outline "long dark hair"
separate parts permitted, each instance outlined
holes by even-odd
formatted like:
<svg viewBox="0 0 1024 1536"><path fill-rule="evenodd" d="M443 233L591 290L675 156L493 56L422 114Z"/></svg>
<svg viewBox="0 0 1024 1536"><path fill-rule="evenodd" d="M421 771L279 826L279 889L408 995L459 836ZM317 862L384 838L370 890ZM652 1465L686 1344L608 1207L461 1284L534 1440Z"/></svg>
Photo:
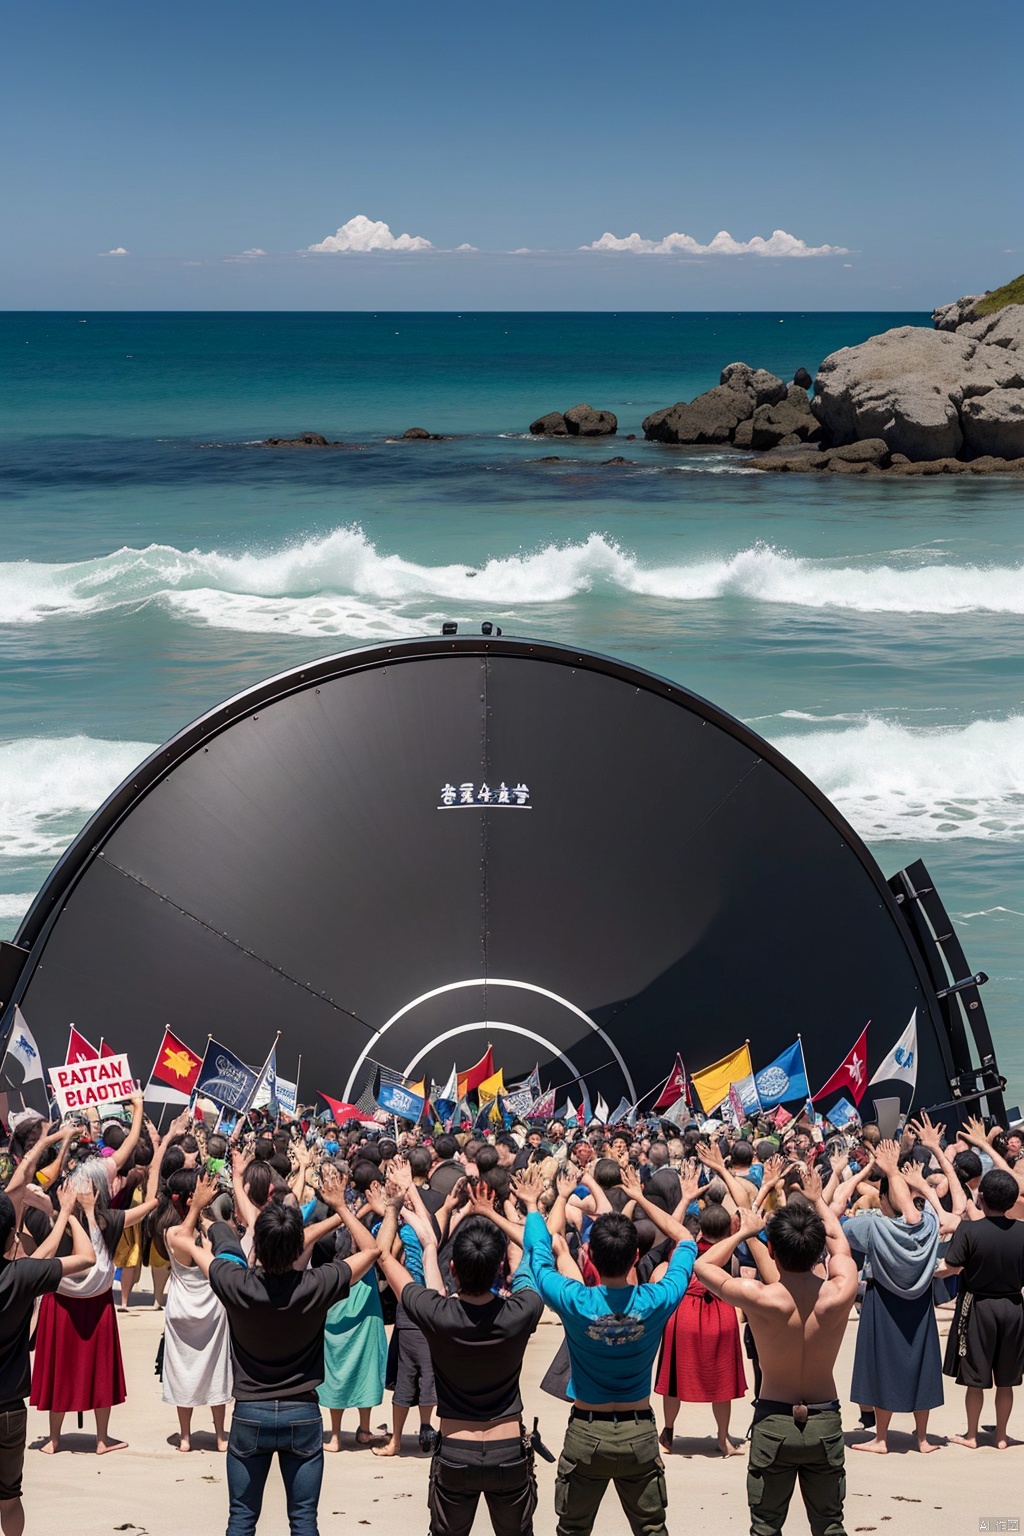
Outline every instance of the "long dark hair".
<svg viewBox="0 0 1024 1536"><path fill-rule="evenodd" d="M180 1224L185 1219L198 1179L198 1170L182 1168L172 1173L161 1187L158 1208L153 1218L152 1241L159 1254L166 1260L170 1257L166 1246L165 1235L169 1229Z"/></svg>

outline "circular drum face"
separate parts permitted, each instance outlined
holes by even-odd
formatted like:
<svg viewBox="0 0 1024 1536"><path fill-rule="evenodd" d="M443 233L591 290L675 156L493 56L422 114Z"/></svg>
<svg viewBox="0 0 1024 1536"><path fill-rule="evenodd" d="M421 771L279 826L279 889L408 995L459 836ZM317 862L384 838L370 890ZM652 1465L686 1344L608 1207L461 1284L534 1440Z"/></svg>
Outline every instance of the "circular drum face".
<svg viewBox="0 0 1024 1536"><path fill-rule="evenodd" d="M694 1072L749 1040L756 1070L802 1036L812 1088L828 1079L870 1018L870 1072L919 1009L919 1102L947 1097L936 1005L902 918L874 861L835 810L792 766L746 728L685 690L609 659L549 645L471 638L418 641L344 654L261 684L190 727L144 764L95 817L44 886L17 940L31 951L17 997L47 1061L61 1060L69 1022L124 1049L143 1078L168 1025L196 1050L211 1036L258 1066L279 1029L278 1070L289 1077L302 1053L301 1097L358 1098L379 1066L410 1079L443 1082L492 1050L507 1084L539 1067L542 1084L573 1100L636 1101L668 1074L677 1051Z"/></svg>

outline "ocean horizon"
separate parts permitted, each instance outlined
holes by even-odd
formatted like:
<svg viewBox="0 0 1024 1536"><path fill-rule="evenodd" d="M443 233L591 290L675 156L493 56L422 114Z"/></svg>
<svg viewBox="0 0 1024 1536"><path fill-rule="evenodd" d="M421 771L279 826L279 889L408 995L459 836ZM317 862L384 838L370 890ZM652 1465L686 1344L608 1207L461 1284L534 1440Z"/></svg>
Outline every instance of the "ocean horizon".
<svg viewBox="0 0 1024 1536"><path fill-rule="evenodd" d="M742 360L785 377L894 324L930 324L922 312L535 312L79 311L0 313L0 482L5 540L0 573L0 933L10 938L49 868L95 808L150 750L204 710L265 675L350 646L492 619L506 630L614 653L702 693L775 744L820 786L868 843L886 875L923 857L958 928L971 966L992 976L983 994L1012 1106L1024 1092L1022 928L1024 924L1024 536L1019 482L999 477L897 479L762 475L735 451L674 449L642 441L643 416L713 386L727 363ZM617 414L618 435L594 440L530 438L531 419L584 401ZM260 442L316 430L346 448L269 450ZM389 441L414 426L448 441Z"/></svg>

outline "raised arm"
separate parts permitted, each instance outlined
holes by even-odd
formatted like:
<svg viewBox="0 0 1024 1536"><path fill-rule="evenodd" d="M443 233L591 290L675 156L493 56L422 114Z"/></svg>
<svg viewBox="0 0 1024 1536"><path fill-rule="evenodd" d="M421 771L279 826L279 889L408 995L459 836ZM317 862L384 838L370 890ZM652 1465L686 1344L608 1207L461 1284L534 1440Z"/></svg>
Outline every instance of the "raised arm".
<svg viewBox="0 0 1024 1536"><path fill-rule="evenodd" d="M665 1212L644 1195L642 1185L638 1175L634 1169L623 1170L622 1185L628 1195L662 1234L677 1244L694 1242L684 1224Z"/></svg>
<svg viewBox="0 0 1024 1536"><path fill-rule="evenodd" d="M840 1217L845 1213L854 1194L860 1186L861 1182L873 1174L875 1167L875 1158L873 1153L867 1163L854 1175L849 1179L839 1184L830 1201L826 1202L830 1210L835 1216Z"/></svg>
<svg viewBox="0 0 1024 1536"><path fill-rule="evenodd" d="M855 1293L859 1275L858 1267L853 1259L850 1247L839 1220L832 1209L824 1202L821 1176L815 1169L803 1169L802 1184L805 1197L821 1218L825 1229L825 1241L828 1260L828 1284L834 1285L844 1298Z"/></svg>
<svg viewBox="0 0 1024 1536"><path fill-rule="evenodd" d="M127 1166L137 1147L142 1129L144 1109L144 1096L142 1090L136 1089L131 1096L130 1100L132 1107L132 1123L127 1135L119 1148L114 1151L110 1159L103 1159L111 1165L111 1174L120 1172ZM154 1164L157 1160L154 1155Z"/></svg>
<svg viewBox="0 0 1024 1536"><path fill-rule="evenodd" d="M353 1280L357 1280L370 1271L381 1256L378 1244L370 1232L359 1222L348 1208L345 1198L346 1182L332 1164L325 1164L322 1170L320 1191L322 1198L349 1233L354 1250L346 1261L351 1272Z"/></svg>
<svg viewBox="0 0 1024 1536"><path fill-rule="evenodd" d="M933 1123L927 1113L923 1112L913 1124L919 1140L932 1154L946 1178L953 1214L962 1218L967 1209L968 1203L967 1195L948 1154L942 1145L942 1140L946 1127L941 1123Z"/></svg>
<svg viewBox="0 0 1024 1536"><path fill-rule="evenodd" d="M888 1199L890 1204L900 1217L909 1225L917 1225L921 1219L921 1213L917 1208L907 1183L899 1166L899 1146L894 1140L882 1140L876 1150L875 1159L878 1169L888 1180Z"/></svg>
<svg viewBox="0 0 1024 1536"><path fill-rule="evenodd" d="M694 1275L713 1295L734 1305L746 1308L759 1297L762 1288L761 1281L732 1277L729 1268L736 1250L742 1243L757 1239L762 1228L762 1217L760 1212L741 1210L734 1219L739 1223L737 1231L722 1239L697 1257L694 1267Z"/></svg>
<svg viewBox="0 0 1024 1536"><path fill-rule="evenodd" d="M696 1150L700 1162L717 1176L723 1180L734 1203L738 1209L751 1209L756 1191L750 1181L737 1179L727 1167L725 1160L718 1148L698 1143Z"/></svg>

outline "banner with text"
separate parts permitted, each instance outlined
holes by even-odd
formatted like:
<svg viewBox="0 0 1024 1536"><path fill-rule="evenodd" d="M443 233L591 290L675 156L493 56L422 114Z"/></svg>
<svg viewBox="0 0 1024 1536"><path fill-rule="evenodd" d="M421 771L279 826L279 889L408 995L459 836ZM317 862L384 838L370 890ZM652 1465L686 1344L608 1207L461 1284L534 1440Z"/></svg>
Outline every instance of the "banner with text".
<svg viewBox="0 0 1024 1536"><path fill-rule="evenodd" d="M121 1103L130 1098L136 1087L126 1053L82 1061L49 1069L55 1098L62 1116L72 1112L79 1112L94 1107L101 1111L104 1107Z"/></svg>

